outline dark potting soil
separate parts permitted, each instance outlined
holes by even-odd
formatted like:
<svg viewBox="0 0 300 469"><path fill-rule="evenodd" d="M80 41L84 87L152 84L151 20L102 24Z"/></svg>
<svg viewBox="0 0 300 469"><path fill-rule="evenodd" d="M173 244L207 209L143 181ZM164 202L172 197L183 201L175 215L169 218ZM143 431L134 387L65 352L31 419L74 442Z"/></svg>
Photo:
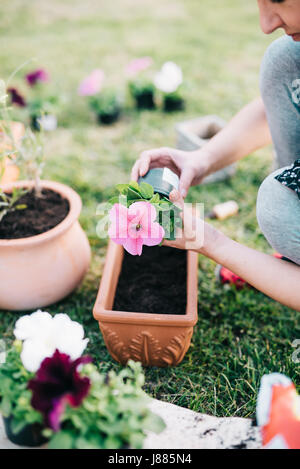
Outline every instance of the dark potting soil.
<svg viewBox="0 0 300 469"><path fill-rule="evenodd" d="M5 215L0 223L0 239L16 239L34 236L48 231L53 228L66 218L70 209L68 200L64 198L59 194L49 189L43 189L41 197L36 197L33 191L28 192L17 201L17 205L26 205L26 209L18 209Z"/></svg>
<svg viewBox="0 0 300 469"><path fill-rule="evenodd" d="M178 250L173 248L156 246L152 247L144 246L142 256L132 256L125 251L123 263L116 292L113 309L120 311L183 315L186 311L186 285L187 263L187 255L186 251Z"/></svg>

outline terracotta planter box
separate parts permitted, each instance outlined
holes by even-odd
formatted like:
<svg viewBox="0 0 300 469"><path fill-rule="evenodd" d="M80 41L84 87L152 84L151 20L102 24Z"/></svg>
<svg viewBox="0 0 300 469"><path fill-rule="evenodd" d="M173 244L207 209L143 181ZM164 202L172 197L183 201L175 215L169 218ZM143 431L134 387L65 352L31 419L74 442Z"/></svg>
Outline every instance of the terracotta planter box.
<svg viewBox="0 0 300 469"><path fill-rule="evenodd" d="M81 200L78 194L68 186L55 182L42 180L42 187L58 193L69 201L70 211L63 221L48 231L31 237L15 239L0 239L0 310L31 310L49 305L62 299L72 292L81 282L89 266L91 253L88 240L78 221L81 209ZM10 193L14 187L32 187L34 183L26 181L20 181L3 186L3 191Z"/></svg>
<svg viewBox="0 0 300 469"><path fill-rule="evenodd" d="M177 148L186 151L194 151L201 148L215 135L226 125L226 122L218 116L209 115L202 117L193 119L182 122L176 125L177 139ZM222 181L232 176L236 170L236 164L232 164L206 177L201 183L204 184Z"/></svg>
<svg viewBox="0 0 300 469"><path fill-rule="evenodd" d="M189 347L193 331L193 327L196 323L198 318L197 311L198 282L198 253L187 251L187 302L185 314L179 315L153 313L153 314L112 310L119 277L121 271L124 253L123 247L110 241L107 253L106 261L100 286L93 312L95 318L98 322L106 345L112 357L117 361L125 365L129 359L141 362L144 366L156 366L160 367L175 366L182 361Z"/></svg>

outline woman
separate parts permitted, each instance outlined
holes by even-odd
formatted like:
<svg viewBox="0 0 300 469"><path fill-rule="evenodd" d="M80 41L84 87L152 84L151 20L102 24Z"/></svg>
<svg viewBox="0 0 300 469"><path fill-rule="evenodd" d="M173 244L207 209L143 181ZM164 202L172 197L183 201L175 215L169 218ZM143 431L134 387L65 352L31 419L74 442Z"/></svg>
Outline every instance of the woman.
<svg viewBox="0 0 300 469"><path fill-rule="evenodd" d="M253 286L279 302L300 311L300 0L258 0L262 31L268 35L279 28L283 28L286 35L272 43L264 56L261 69L261 97L249 104L238 113L222 131L218 134L203 148L194 152L185 152L169 148L162 148L143 152L132 169L132 179L136 180L152 167L168 167L180 175L180 192L174 191L169 198L183 207L183 200L190 186L199 184L205 176L234 162L273 141L280 168L266 178L259 189L257 201L257 214L258 222L268 242L290 262L253 250L230 239L210 225L195 217L185 210L183 234L173 242L164 242L177 248L196 250L229 269ZM199 233L205 234L203 240Z"/></svg>

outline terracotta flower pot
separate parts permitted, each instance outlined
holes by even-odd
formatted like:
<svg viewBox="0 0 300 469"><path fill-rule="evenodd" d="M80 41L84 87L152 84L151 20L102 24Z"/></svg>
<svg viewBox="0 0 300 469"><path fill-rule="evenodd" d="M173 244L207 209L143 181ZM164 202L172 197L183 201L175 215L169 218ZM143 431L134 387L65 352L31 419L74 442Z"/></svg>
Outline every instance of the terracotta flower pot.
<svg viewBox="0 0 300 469"><path fill-rule="evenodd" d="M47 232L27 238L15 239L0 239L0 309L9 310L29 310L49 305L62 299L74 290L81 282L89 266L91 253L89 244L86 236L79 224L78 219L81 209L81 200L78 194L69 187L59 183L50 181L42 181L42 187L50 189L58 193L69 201L70 211L63 221ZM33 183L26 181L21 181L16 183L8 184L2 188L9 193L13 187L32 187Z"/></svg>
<svg viewBox="0 0 300 469"><path fill-rule="evenodd" d="M182 315L162 314L156 313L152 314L121 311L113 311L114 298L122 265L124 253L123 247L110 241L107 253L106 261L100 287L93 312L95 318L98 322L108 350L113 358L122 364L126 364L129 359L139 361L145 366L156 366L160 367L175 366L182 361L189 347L193 331L193 327L196 323L198 318L197 311L197 285L198 255L194 252L187 252L187 303L186 310Z"/></svg>
<svg viewBox="0 0 300 469"><path fill-rule="evenodd" d="M19 169L16 165L12 164L11 158L4 158L4 165L5 169L0 182L1 185L16 181L19 176ZM10 124L12 133L16 142L19 142L24 135L25 131L24 125L19 122L11 122ZM3 136L0 130L0 153L5 150L9 151L11 147L11 143L8 136Z"/></svg>

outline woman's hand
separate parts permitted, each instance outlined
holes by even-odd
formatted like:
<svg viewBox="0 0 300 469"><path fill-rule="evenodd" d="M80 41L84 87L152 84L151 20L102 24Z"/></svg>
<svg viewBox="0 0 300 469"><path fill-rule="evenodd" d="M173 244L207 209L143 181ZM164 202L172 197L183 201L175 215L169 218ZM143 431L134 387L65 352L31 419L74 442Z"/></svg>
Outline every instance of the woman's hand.
<svg viewBox="0 0 300 469"><path fill-rule="evenodd" d="M177 229L175 234L176 239L171 241L167 240L164 241L164 245L176 248L196 251L211 258L212 252L221 246L222 241L225 237L223 234L207 223L201 218L200 210L197 210L197 204L185 204L182 197L178 191L173 190L169 197L170 201L172 202L181 209L182 227Z"/></svg>
<svg viewBox="0 0 300 469"><path fill-rule="evenodd" d="M167 167L177 174L180 180L179 190L183 198L186 196L190 186L199 184L208 173L209 167L209 155L204 151L200 150L193 152L187 152L166 147L162 147L162 148L144 151L134 165L131 174L131 179L137 181L140 176L144 176L148 171L150 169L160 167Z"/></svg>

